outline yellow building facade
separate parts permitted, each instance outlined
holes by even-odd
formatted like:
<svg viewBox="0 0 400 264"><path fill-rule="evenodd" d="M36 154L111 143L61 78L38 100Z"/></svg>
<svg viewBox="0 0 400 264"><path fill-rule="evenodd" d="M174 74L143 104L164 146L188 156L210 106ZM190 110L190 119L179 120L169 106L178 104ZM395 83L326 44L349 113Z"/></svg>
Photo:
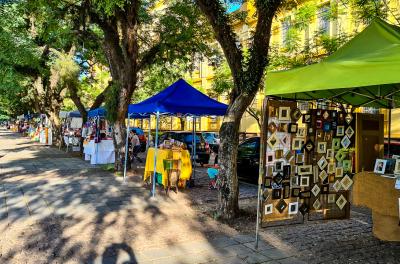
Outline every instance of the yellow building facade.
<svg viewBox="0 0 400 264"><path fill-rule="evenodd" d="M332 38L344 34L350 36L354 35L363 30L366 25L356 18L350 4L345 1L333 0L305 0L296 2L300 3L289 10L281 10L274 20L272 28L272 33L270 47L277 47L280 52L285 52L286 40L292 26L291 22L300 9L307 5L313 7L308 9L313 11L310 21L307 25L307 29L301 29L297 37L300 39L300 45L304 46L314 41L313 37L317 32L322 33ZM194 71L188 74L187 79L191 81L192 85L207 94L212 88L214 77L214 65L206 59L197 59L194 63ZM251 31L255 28L256 22L255 10L251 0L245 2L237 12L246 12L246 19L238 21L234 26L234 30L237 35L242 46L245 48L251 38ZM193 125L193 119L189 118L183 118L167 117L162 120L161 130L180 130L183 124L184 130L191 130ZM218 131L223 117L203 117L197 119L196 128L199 131ZM256 121L249 113L245 113L241 123L240 132L251 134L259 134L260 130ZM395 18L400 16L400 0L384 0L389 22L396 24L400 23ZM400 122L395 120L400 120L400 111L394 110L392 114L392 137L396 137L400 138ZM253 101L251 107L257 109L261 109L263 99L264 95L260 92ZM227 104L227 96L219 96L218 100ZM148 121L143 121L143 126L140 120L138 124L148 129ZM387 112L381 111L385 113L385 122L387 122ZM320 53L324 56L324 51L321 49ZM152 123L152 128L155 123L155 119Z"/></svg>

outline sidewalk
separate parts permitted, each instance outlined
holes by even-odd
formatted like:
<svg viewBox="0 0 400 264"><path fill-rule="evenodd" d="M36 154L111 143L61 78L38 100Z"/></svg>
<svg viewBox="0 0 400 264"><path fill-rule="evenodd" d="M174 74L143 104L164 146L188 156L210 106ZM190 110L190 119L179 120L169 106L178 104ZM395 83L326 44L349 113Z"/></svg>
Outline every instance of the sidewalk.
<svg viewBox="0 0 400 264"><path fill-rule="evenodd" d="M300 263L290 252L262 240L258 250L254 249L254 236L241 235L231 228L207 217L199 215L191 208L191 202L186 193L172 194L168 197L160 195L155 199L151 198L147 189L142 186L139 175L130 177L128 184L123 184L121 179L90 165L86 162L56 149L38 145L16 135L0 129L0 263Z"/></svg>

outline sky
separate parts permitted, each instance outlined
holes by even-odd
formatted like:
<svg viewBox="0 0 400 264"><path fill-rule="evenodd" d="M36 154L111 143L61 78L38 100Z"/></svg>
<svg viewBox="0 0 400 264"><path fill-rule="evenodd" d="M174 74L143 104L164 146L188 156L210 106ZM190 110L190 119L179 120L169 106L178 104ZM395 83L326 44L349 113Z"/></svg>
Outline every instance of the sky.
<svg viewBox="0 0 400 264"><path fill-rule="evenodd" d="M241 5L242 4L236 3L232 3L234 4L227 4L229 5L228 8L228 13L234 12L235 11L239 9Z"/></svg>

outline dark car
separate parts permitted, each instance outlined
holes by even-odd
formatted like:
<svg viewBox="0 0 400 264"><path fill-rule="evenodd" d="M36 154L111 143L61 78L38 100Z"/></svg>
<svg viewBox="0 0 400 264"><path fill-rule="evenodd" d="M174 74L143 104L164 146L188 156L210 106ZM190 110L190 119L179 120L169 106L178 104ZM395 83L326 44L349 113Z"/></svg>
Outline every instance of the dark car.
<svg viewBox="0 0 400 264"><path fill-rule="evenodd" d="M388 155L389 154L388 139L385 139L384 144L384 154L385 158L389 158L389 156L391 157L393 155L400 155L400 139L391 139L390 146L390 155Z"/></svg>
<svg viewBox="0 0 400 264"><path fill-rule="evenodd" d="M201 165L210 163L209 162L210 156L210 148L208 143L206 142L201 133L196 133L196 162L200 163ZM160 142L161 144L164 140L169 139L173 139L185 143L190 153L192 153L193 136L193 132L165 132L164 134L160 136L159 144Z"/></svg>
<svg viewBox="0 0 400 264"><path fill-rule="evenodd" d="M260 148L260 137L255 137L247 139L238 146L237 169L238 177L243 180L253 183L257 184L258 180L259 170Z"/></svg>
<svg viewBox="0 0 400 264"><path fill-rule="evenodd" d="M135 127L131 127L130 129L131 131L135 131L138 136L139 140L141 144L141 150L142 152L146 150L147 139L145 134L143 130L141 128Z"/></svg>

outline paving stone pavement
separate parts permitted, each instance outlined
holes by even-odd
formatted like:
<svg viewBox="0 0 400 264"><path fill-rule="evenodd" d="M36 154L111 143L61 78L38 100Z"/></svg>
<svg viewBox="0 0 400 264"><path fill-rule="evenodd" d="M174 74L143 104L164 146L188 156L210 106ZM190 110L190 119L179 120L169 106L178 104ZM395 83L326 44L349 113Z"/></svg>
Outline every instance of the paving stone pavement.
<svg viewBox="0 0 400 264"><path fill-rule="evenodd" d="M208 218L201 218L191 207L191 202L186 193L172 194L167 198L161 191L156 199L151 198L147 189L142 186L140 177L131 176L126 184L119 178L57 149L33 144L27 140L0 129L0 263L186 263L400 263L400 243L381 242L372 235L372 219L369 211L362 208L353 208L351 220L317 221L307 222L303 224L278 227L269 227L261 229L259 247L255 249L255 238L253 234L241 234L225 225ZM254 197L254 186L246 185L242 197ZM249 222L249 226L254 226L254 222Z"/></svg>

